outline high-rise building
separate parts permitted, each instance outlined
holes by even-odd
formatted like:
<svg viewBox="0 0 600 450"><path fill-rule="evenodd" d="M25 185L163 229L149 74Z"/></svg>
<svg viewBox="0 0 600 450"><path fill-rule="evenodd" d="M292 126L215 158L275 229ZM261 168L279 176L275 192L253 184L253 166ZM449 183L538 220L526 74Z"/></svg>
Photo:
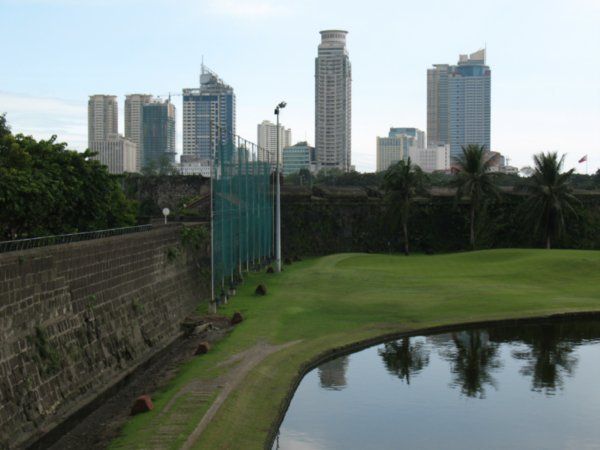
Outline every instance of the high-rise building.
<svg viewBox="0 0 600 450"><path fill-rule="evenodd" d="M131 94L126 96L125 101L125 106L124 110L125 114L125 138L137 145L136 161L137 167L137 171L141 170L143 158L143 106L151 102L153 96L145 94Z"/></svg>
<svg viewBox="0 0 600 450"><path fill-rule="evenodd" d="M103 140L96 140L91 143L90 149L98 153L91 158L97 160L102 164L107 166L109 172L113 174L121 174L125 172L133 173L138 171L136 158L137 152L137 145L131 141L118 134L110 134Z"/></svg>
<svg viewBox="0 0 600 450"><path fill-rule="evenodd" d="M315 148L309 146L307 142L299 142L292 146L288 146L284 148L282 153L283 175L287 176L294 173L298 173L301 169L306 169L313 173L314 163L313 165Z"/></svg>
<svg viewBox="0 0 600 450"><path fill-rule="evenodd" d="M414 145L419 148L425 148L425 132L416 128L402 127L392 127L389 132L388 137L395 137L401 135L405 135L413 139L412 145Z"/></svg>
<svg viewBox="0 0 600 450"><path fill-rule="evenodd" d="M428 69L427 74L427 147L436 145L449 143L449 135L448 76L450 66L446 64L436 64L433 69Z"/></svg>
<svg viewBox="0 0 600 450"><path fill-rule="evenodd" d="M409 156L409 148L423 148L425 139L424 132L416 128L391 128L387 137L377 137L377 153L376 172L385 171L391 165L401 160L406 160Z"/></svg>
<svg viewBox="0 0 600 450"><path fill-rule="evenodd" d="M326 30L321 32L321 42L318 48L318 55L315 61L315 142L316 162L323 169L338 168L347 172L351 170L351 66L346 45L346 39L347 31L339 30Z"/></svg>
<svg viewBox="0 0 600 450"><path fill-rule="evenodd" d="M277 125L267 120L265 120L257 126L257 130L258 160L275 164L277 156ZM282 149L291 145L291 129L286 129L281 123L279 126L279 139L280 161L281 163L281 151Z"/></svg>
<svg viewBox="0 0 600 450"><path fill-rule="evenodd" d="M210 160L216 149L219 142L236 133L236 101L233 88L222 81L217 74L209 70L206 66L202 65L202 72L200 76L200 88L183 89L183 144L182 161L197 160Z"/></svg>
<svg viewBox="0 0 600 450"><path fill-rule="evenodd" d="M118 134L118 106L116 96L108 95L94 95L89 97L88 106L88 147L91 148L93 141L102 141L107 139L109 135Z"/></svg>
<svg viewBox="0 0 600 450"><path fill-rule="evenodd" d="M469 55L460 55L457 65L452 66L440 63L427 71L427 134L428 148L441 144L449 144L451 157L456 157L460 155L462 146L470 144L484 145L490 151L491 137L490 127L491 121L491 71L485 62L486 55L485 48Z"/></svg>
<svg viewBox="0 0 600 450"><path fill-rule="evenodd" d="M412 164L417 165L421 168L423 172L430 173L437 171L449 171L451 166L450 161L450 148L449 144L441 144L439 145L425 148L411 147L409 149L409 155Z"/></svg>
<svg viewBox="0 0 600 450"><path fill-rule="evenodd" d="M173 163L175 159L176 149L175 118L176 118L175 106L168 100L162 101L158 100L154 100L149 103L143 105L143 151L142 168L146 167L154 163L158 163L162 157L166 156L169 162Z"/></svg>

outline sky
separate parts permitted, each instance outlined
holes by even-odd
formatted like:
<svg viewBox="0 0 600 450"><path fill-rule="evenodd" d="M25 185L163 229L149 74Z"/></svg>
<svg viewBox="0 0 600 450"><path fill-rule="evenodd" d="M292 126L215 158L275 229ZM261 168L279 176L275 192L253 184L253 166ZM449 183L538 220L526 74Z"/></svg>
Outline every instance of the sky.
<svg viewBox="0 0 600 450"><path fill-rule="evenodd" d="M292 142L306 140L314 146L314 63L322 29L347 29L347 47L352 67L352 163L360 173L376 170L376 136L386 136L390 127L416 127L426 131L426 71L434 64L456 64L459 55L487 48L487 63L492 70L491 147L509 158L508 163L519 168L533 164L532 155L552 150L565 155L565 169L575 168L579 173L594 173L600 166L600 23L600 0L430 0L425 2L334 0L0 0L2 59L0 66L0 113L5 113L13 132L46 139L55 134L72 149L83 151L87 145L87 99L94 94L117 95L119 103L119 129L124 134L123 106L126 93L145 93L166 98L170 92L177 111L177 152L181 153L182 89L198 87L202 61L235 90L237 105L237 135L256 143L258 122L275 119L274 108L281 101L288 102L280 117L281 123L292 130ZM577 163L586 154L588 163Z"/></svg>

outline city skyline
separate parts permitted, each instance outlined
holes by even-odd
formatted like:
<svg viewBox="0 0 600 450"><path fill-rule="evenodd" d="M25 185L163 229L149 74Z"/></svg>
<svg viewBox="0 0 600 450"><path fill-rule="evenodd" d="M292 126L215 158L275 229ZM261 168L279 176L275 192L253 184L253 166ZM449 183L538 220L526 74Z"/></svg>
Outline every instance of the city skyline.
<svg viewBox="0 0 600 450"><path fill-rule="evenodd" d="M7 45L5 63L0 71L0 112L6 112L11 129L45 140L54 134L71 148L83 151L87 143L87 99L94 94L117 95L121 118L125 94L141 92L163 97L197 85L202 59L235 89L237 100L237 134L253 141L257 123L273 119L272 110L282 100L289 104L280 117L281 124L294 130L294 141L307 141L314 146L314 59L320 30L341 29L349 31L347 44L352 58L352 163L359 172L375 171L376 137L385 135L390 126L426 129L426 70L436 63L455 61L456 55L487 47L487 62L494 71L491 149L507 156L512 166L532 165L532 155L546 150L567 154L565 167L585 174L586 164L576 162L587 154L590 174L600 167L600 148L593 133L600 121L600 62L588 55L600 46L600 36L593 30L600 19L600 4L590 0L568 2L474 2L461 0L448 5L404 5L383 1L361 6L354 2L302 2L258 0L182 1L174 6L164 1L131 1L15 0L0 0L0 11L8 20L0 33ZM172 98L177 110L177 154L182 155L182 105L180 96ZM98 39L90 30L110 21L110 31ZM147 25L158 20L171 25L163 32ZM397 18L401 16L414 18L398 32ZM118 16L110 6L119 7Z"/></svg>

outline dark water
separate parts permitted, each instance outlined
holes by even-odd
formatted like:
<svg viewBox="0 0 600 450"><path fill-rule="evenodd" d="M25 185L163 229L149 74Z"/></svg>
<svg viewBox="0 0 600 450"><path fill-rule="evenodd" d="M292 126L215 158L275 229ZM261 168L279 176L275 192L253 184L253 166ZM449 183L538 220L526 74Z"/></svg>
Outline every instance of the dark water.
<svg viewBox="0 0 600 450"><path fill-rule="evenodd" d="M474 329L428 336L406 337L327 362L306 375L295 394L273 447L280 450L388 449L600 449L600 321L579 321Z"/></svg>

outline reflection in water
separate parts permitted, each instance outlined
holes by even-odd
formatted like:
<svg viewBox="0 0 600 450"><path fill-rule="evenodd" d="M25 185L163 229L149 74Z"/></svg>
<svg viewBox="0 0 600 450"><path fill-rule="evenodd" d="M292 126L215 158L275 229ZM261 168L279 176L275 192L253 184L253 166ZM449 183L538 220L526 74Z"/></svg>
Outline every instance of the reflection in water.
<svg viewBox="0 0 600 450"><path fill-rule="evenodd" d="M322 364L318 367L320 383L320 386L325 389L334 390L343 390L346 386L346 372L348 365L348 356L343 356Z"/></svg>
<svg viewBox="0 0 600 450"><path fill-rule="evenodd" d="M597 423L600 418L600 394L596 387L600 364L600 321L578 320L517 326L467 330L424 337L403 337L352 355L333 360L308 373L299 385L272 448L280 450L389 449L412 448L457 450L467 448L503 449L508 448L530 449L600 448L600 434Z"/></svg>
<svg viewBox="0 0 600 450"><path fill-rule="evenodd" d="M521 330L517 339L527 345L525 349L516 349L511 353L515 359L524 361L525 365L519 372L524 375L532 377L532 390L542 392L548 395L554 394L557 389L562 389L564 382L564 375L571 376L574 372L578 360L573 354L577 344L582 341L581 330L576 325L568 324L552 325L548 323L535 326L531 326L526 329ZM502 338L502 329L498 329L496 338Z"/></svg>
<svg viewBox="0 0 600 450"><path fill-rule="evenodd" d="M452 387L460 387L461 393L469 397L485 398L485 386L489 385L497 389L497 384L491 373L503 365L498 357L498 344L490 342L488 332L484 330L469 330L451 334L455 348L447 348L442 352L442 356L451 363L451 371L453 375Z"/></svg>
<svg viewBox="0 0 600 450"><path fill-rule="evenodd" d="M411 346L411 337L404 337L402 339L385 343L383 348L378 349L378 353L382 358L387 369L391 374L396 375L402 380L409 384L411 375L416 375L422 371L429 363L429 351L423 341L414 342Z"/></svg>

